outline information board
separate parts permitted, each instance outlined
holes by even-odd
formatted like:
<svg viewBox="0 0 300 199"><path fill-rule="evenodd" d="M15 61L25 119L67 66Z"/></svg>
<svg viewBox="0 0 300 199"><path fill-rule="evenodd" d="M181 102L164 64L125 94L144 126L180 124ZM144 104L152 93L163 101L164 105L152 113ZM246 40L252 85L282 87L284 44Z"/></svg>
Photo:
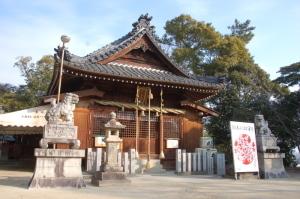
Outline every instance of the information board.
<svg viewBox="0 0 300 199"><path fill-rule="evenodd" d="M232 147L235 173L242 172L259 172L257 153L256 139L255 132L254 124L253 123L249 123L237 122L231 121L230 124L231 133Z"/></svg>

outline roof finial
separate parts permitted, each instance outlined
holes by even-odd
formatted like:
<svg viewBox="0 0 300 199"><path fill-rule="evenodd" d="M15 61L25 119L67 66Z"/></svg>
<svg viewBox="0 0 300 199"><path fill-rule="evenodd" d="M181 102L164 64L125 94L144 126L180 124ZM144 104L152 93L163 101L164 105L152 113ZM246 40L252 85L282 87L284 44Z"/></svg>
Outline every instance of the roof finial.
<svg viewBox="0 0 300 199"><path fill-rule="evenodd" d="M155 27L150 25L150 21L152 20L152 16L148 16L150 15L147 13L144 15L142 14L138 19L138 21L132 24L133 28L132 32L134 32L134 33L139 31L140 30L144 28L145 29L152 34L154 33L154 29Z"/></svg>

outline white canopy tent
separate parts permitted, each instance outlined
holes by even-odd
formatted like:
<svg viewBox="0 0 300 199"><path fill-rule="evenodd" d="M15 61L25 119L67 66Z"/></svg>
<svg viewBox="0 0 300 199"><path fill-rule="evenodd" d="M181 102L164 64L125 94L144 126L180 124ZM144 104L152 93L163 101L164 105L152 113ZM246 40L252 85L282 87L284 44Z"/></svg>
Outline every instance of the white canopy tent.
<svg viewBox="0 0 300 199"><path fill-rule="evenodd" d="M45 120L45 116L47 111L50 107L50 105L44 105L46 106L41 106L22 110L3 114L0 114L0 134L5 135L29 134L41 134L42 132L42 127L48 122Z"/></svg>

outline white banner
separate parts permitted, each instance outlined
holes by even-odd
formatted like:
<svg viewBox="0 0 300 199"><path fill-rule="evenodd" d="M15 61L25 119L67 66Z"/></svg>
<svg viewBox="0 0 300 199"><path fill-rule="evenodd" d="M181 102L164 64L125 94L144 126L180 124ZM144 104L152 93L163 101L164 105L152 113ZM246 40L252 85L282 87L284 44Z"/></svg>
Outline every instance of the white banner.
<svg viewBox="0 0 300 199"><path fill-rule="evenodd" d="M257 151L256 140L254 124L252 123L235 122L231 121L230 124L231 133L232 147L234 163L235 172L257 172L259 171L257 155Z"/></svg>

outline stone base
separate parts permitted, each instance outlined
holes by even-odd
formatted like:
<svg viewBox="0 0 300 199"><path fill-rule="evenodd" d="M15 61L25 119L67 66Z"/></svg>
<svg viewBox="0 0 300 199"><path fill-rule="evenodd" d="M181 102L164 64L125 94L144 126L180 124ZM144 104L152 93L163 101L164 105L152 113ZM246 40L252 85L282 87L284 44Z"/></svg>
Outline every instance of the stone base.
<svg viewBox="0 0 300 199"><path fill-rule="evenodd" d="M236 179L241 180L254 180L252 179L256 180L259 179L258 173L256 172L257 173L253 172L245 172L241 173L237 173Z"/></svg>
<svg viewBox="0 0 300 199"><path fill-rule="evenodd" d="M128 183L131 181L129 180L128 180L125 173L123 172L96 172L92 177L92 184L96 186L101 186L102 184L106 184L123 183Z"/></svg>
<svg viewBox="0 0 300 199"><path fill-rule="evenodd" d="M60 178L59 177L53 178L39 178L33 177L33 178L30 183L29 188L46 188L63 187L72 187L79 188L86 187L85 183L82 177L74 178L68 178L64 177Z"/></svg>
<svg viewBox="0 0 300 199"><path fill-rule="evenodd" d="M85 150L63 149L42 149L36 148L34 154L36 157L36 164L34 173L32 178L29 184L29 188L34 188L57 187L73 187L80 188L86 186L83 179L81 167L81 160L85 155Z"/></svg>
<svg viewBox="0 0 300 199"><path fill-rule="evenodd" d="M261 178L267 179L278 178L284 178L288 177L288 176L283 165L283 159L285 156L285 154L283 153L258 153L259 166L260 170L260 174Z"/></svg>

